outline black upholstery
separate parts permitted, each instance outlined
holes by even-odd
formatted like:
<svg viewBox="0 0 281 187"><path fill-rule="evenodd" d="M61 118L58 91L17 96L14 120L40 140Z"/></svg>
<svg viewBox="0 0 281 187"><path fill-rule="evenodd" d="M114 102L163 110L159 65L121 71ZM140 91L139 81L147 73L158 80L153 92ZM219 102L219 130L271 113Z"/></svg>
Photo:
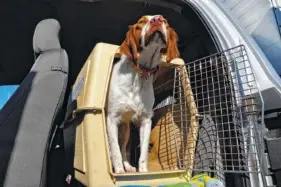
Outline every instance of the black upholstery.
<svg viewBox="0 0 281 187"><path fill-rule="evenodd" d="M46 164L47 150L54 121L58 112L59 112L63 102L68 79L68 56L64 49L61 49L58 38L60 27L59 23L53 19L46 19L37 24L34 34L33 45L35 52L39 53L38 57L35 62L32 68L19 87L7 103L0 112L0 187L40 187L45 185L46 169Z"/></svg>

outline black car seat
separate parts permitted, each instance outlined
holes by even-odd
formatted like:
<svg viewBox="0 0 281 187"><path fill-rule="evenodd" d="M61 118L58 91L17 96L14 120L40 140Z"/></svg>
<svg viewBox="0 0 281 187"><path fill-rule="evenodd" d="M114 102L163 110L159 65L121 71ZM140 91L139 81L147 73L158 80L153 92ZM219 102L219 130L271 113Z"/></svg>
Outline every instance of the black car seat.
<svg viewBox="0 0 281 187"><path fill-rule="evenodd" d="M60 47L59 37L60 25L58 21L53 19L47 19L38 23L35 30L33 38L33 47L34 51L38 56L32 68L21 84L0 112L0 187L42 187L45 185L47 152L53 126L56 117L62 106L67 85L68 77L68 57L66 51Z"/></svg>

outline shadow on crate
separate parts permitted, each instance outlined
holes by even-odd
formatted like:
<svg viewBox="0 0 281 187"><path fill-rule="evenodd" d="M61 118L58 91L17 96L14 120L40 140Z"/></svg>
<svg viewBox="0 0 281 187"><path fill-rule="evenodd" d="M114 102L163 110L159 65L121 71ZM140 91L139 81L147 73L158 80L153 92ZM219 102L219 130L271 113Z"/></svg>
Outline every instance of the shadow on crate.
<svg viewBox="0 0 281 187"><path fill-rule="evenodd" d="M165 107L155 110L155 113L152 121L153 121L149 145L148 162L148 170L152 172L159 171L167 171L178 170L180 167L179 162L183 166L188 164L188 159L187 134L186 129L181 127L181 124L173 122L172 106L170 105ZM132 125L131 138L131 147L132 145L131 154L131 161L133 166L137 167L140 152L139 147L139 130Z"/></svg>

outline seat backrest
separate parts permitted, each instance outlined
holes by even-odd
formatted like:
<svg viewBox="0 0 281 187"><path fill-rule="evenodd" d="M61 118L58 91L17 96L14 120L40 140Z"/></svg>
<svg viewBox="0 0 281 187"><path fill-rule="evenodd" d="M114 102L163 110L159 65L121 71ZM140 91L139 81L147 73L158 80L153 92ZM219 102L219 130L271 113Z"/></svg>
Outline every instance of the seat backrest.
<svg viewBox="0 0 281 187"><path fill-rule="evenodd" d="M66 90L68 77L68 57L66 51L60 47L59 36L60 26L59 22L53 19L47 19L38 23L34 32L33 43L34 52L39 55L30 71L13 95L0 112L0 187L38 187L44 186L45 182L47 149L54 121L58 112L61 108Z"/></svg>

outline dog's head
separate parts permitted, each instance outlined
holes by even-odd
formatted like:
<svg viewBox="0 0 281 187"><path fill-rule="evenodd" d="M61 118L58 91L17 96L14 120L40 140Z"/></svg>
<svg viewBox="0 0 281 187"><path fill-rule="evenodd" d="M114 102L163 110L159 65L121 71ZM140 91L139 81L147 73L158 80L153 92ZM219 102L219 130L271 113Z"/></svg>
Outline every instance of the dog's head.
<svg viewBox="0 0 281 187"><path fill-rule="evenodd" d="M163 16L159 15L155 15L153 16L144 16L140 18L136 24L129 26L129 31L127 32L125 41L121 44L120 48L120 52L125 55L137 61L137 54L142 51L142 48L149 44L150 41L153 37L155 33L159 33L165 45L165 47L161 53L166 54L166 59L169 63L171 60L180 56L177 46L178 37L175 31L169 25L167 21Z"/></svg>

